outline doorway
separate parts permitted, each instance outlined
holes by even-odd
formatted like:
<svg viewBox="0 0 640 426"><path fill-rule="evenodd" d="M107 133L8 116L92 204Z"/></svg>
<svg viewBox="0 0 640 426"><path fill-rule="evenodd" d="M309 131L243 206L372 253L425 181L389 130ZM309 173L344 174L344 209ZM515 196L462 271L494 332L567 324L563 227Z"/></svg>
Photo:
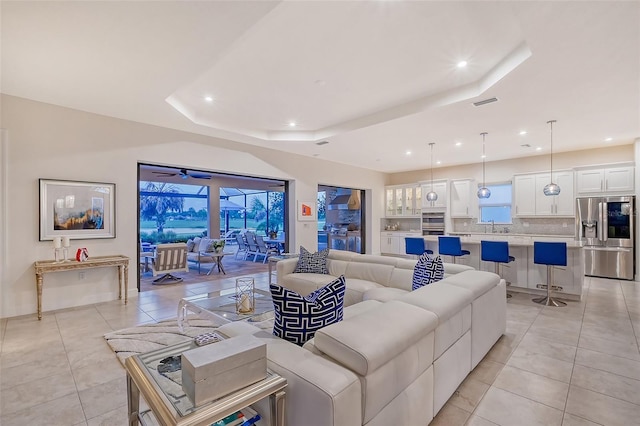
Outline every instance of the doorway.
<svg viewBox="0 0 640 426"><path fill-rule="evenodd" d="M276 230L282 251L288 247L287 229L288 221L286 214L288 181L276 179L252 177L169 166L138 163L138 251L140 259L138 274L138 291L151 287L146 283L152 281L153 272L150 267L155 246L165 243L182 243L199 238L225 239L225 252L237 253L240 248L236 236L251 231L267 239ZM224 278L232 277L235 269L238 274L256 272L261 268L267 270L267 265L256 259L248 259L230 254L225 256L223 263L229 263ZM211 264L192 263L189 255L189 272L176 273L187 283L217 279L214 273L207 275Z"/></svg>
<svg viewBox="0 0 640 426"><path fill-rule="evenodd" d="M318 249L329 248L335 250L342 250L360 253L365 253L365 219L364 203L365 191L359 189L319 185L318 190Z"/></svg>

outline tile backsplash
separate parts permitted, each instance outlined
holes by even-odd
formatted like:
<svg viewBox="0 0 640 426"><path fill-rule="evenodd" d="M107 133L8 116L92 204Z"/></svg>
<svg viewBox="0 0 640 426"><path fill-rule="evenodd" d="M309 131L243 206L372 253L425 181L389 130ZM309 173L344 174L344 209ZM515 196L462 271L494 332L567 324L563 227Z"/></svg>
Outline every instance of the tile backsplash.
<svg viewBox="0 0 640 426"><path fill-rule="evenodd" d="M575 232L575 218L513 218L513 223L508 225L502 224L496 224L494 228L496 232L504 232L505 228L508 229L508 233L521 234L548 235L570 236L574 236ZM478 233L491 232L491 225L478 224L476 219L452 219L453 228L452 232L467 232Z"/></svg>

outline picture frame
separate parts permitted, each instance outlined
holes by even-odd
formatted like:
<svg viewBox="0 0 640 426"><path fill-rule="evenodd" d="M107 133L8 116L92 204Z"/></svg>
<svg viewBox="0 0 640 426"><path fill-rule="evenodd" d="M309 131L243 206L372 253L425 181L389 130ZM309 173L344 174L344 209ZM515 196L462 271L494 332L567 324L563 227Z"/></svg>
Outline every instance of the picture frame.
<svg viewBox="0 0 640 426"><path fill-rule="evenodd" d="M71 239L88 239L115 238L115 184L99 182L39 179L39 205L40 209L39 220L40 225L39 240L44 241L51 240L59 236L65 236Z"/></svg>
<svg viewBox="0 0 640 426"><path fill-rule="evenodd" d="M297 221L312 221L316 220L316 201L297 201Z"/></svg>

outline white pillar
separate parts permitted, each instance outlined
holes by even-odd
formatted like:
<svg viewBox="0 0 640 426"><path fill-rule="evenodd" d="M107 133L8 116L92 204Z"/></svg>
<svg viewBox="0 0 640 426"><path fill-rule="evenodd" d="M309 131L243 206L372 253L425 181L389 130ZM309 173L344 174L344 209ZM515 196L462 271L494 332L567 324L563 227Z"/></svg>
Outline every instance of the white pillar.
<svg viewBox="0 0 640 426"><path fill-rule="evenodd" d="M640 247L638 247L639 242L638 235L639 235L638 230L639 223L637 219L638 215L639 202L640 198L640 174L638 170L638 166L640 163L640 138L636 138L634 142L634 159L635 163L634 178L634 184L636 200L636 206L635 204L636 212L635 216L636 218L636 223L634 223L635 231L634 242L636 254L635 264L636 266L636 271L634 276L634 280L637 281L639 280L639 274L638 269L640 269Z"/></svg>

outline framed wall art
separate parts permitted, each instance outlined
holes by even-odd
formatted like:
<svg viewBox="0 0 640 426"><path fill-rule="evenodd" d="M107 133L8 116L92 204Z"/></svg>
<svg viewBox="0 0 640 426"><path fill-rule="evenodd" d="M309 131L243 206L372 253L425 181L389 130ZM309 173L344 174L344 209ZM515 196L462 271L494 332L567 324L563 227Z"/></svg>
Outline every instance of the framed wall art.
<svg viewBox="0 0 640 426"><path fill-rule="evenodd" d="M109 183L74 181L39 179L40 212L40 230L39 237L40 241L52 240L58 236L66 236L72 239L84 239L115 238L115 184Z"/></svg>
<svg viewBox="0 0 640 426"><path fill-rule="evenodd" d="M316 220L316 201L298 201L297 204L298 207L297 212L297 217L298 221L312 221Z"/></svg>

